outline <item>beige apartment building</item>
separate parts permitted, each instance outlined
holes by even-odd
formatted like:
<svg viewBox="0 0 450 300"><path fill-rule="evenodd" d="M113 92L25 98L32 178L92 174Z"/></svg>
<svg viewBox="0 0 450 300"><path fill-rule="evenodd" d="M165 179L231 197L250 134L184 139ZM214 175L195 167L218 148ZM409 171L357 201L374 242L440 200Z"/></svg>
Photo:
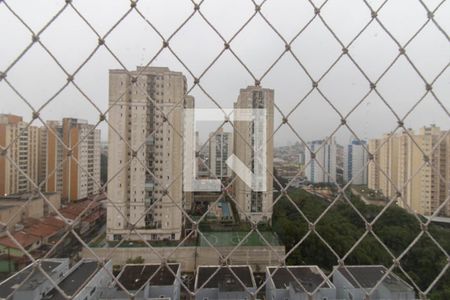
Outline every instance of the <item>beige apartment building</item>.
<svg viewBox="0 0 450 300"><path fill-rule="evenodd" d="M131 77L125 70L110 70L109 85L109 120L114 129L109 129L108 160L108 174L110 181L108 185L108 196L112 203L108 205L107 220L107 240L116 241L125 238L133 240L153 240L166 239L177 240L181 237L183 218L181 208L183 204L182 180L183 162L183 107L193 107L193 98L186 95L186 77L180 72L175 72L163 67L137 67L136 71L131 71Z"/></svg>
<svg viewBox="0 0 450 300"><path fill-rule="evenodd" d="M41 180L46 180L45 185L45 191L61 193L61 196L64 201L73 201L93 195L98 194L100 181L100 129L94 129L94 125L88 123L84 120L69 118L65 118L61 121L47 121L47 127L41 128L41 158L40 165L42 169L40 176ZM72 149L71 156L68 156L68 150L65 148Z"/></svg>
<svg viewBox="0 0 450 300"><path fill-rule="evenodd" d="M267 141L258 141L254 139L256 127L253 121L234 121L234 154L253 172L256 164L254 160L254 149L256 145L266 142L266 192L254 191L237 175L234 185L234 195L239 207L238 211L241 219L245 220L247 215L253 221L257 222L261 221L270 222L272 217L273 205L273 147L274 105L274 91L270 89L265 89L260 87L250 86L244 89L241 89L240 94L234 106L235 109L266 109L266 124L265 128Z"/></svg>
<svg viewBox="0 0 450 300"><path fill-rule="evenodd" d="M394 197L397 193L396 187L398 186L399 166L399 136L396 135L391 138L391 134L385 134L382 138L369 140L368 148L370 153L372 153L374 157L374 162L369 163L368 168L369 177L368 180L368 185L370 189L381 190L386 197L390 198Z"/></svg>
<svg viewBox="0 0 450 300"><path fill-rule="evenodd" d="M369 151L374 154L374 163L369 164L369 188L383 191L384 195L392 199L397 193L396 186L401 194L403 201L399 201L399 206L410 207L413 211L427 216L433 214L449 196L450 182L450 139L446 131L442 131L439 127L433 125L429 127L423 127L416 133L409 129L409 133L413 139L405 131L394 136L386 135L381 139L369 141ZM447 204L438 214L450 216L450 204Z"/></svg>
<svg viewBox="0 0 450 300"><path fill-rule="evenodd" d="M210 133L209 138L209 168L213 178L222 179L231 177L233 171L227 166L226 161L233 152L233 138L231 132L224 132L222 127L214 133Z"/></svg>
<svg viewBox="0 0 450 300"><path fill-rule="evenodd" d="M0 114L0 146L8 149L7 154L11 160L0 156L0 195L6 195L24 192L34 189L33 183L38 184L39 168L38 170L39 146L39 128L34 126L28 126L28 123L23 121L22 117L13 115Z"/></svg>

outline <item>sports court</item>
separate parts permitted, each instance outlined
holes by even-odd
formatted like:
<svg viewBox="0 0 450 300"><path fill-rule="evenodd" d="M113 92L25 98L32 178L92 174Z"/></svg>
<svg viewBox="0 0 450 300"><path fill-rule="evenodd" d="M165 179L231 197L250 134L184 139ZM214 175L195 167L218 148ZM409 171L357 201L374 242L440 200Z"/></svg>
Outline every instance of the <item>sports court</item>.
<svg viewBox="0 0 450 300"><path fill-rule="evenodd" d="M204 232L203 234L206 238L200 237L200 247L209 247L209 245L205 238L214 246L220 246L224 247L231 246L235 246L239 244L244 238L246 240L240 245L245 246L267 246L266 242L265 242L257 232L254 232L246 238L247 232ZM267 241L270 244L274 246L280 245L279 240L275 233L271 232L261 232L261 233Z"/></svg>

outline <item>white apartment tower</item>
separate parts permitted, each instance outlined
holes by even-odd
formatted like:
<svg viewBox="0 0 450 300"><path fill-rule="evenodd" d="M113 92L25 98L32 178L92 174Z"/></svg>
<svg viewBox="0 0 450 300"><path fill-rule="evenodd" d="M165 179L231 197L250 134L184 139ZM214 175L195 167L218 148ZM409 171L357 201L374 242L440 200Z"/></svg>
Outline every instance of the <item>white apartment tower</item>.
<svg viewBox="0 0 450 300"><path fill-rule="evenodd" d="M109 70L109 122L114 128L109 130L108 159L108 174L110 181L108 185L108 196L112 203L108 205L107 218L107 239L114 242L127 237L132 240L141 240L140 234L146 240L168 239L175 240L180 239L182 228L182 182L183 160L183 107L193 107L193 98L186 96L186 77L180 72L175 72L163 67L139 67L130 74L124 70Z"/></svg>
<svg viewBox="0 0 450 300"><path fill-rule="evenodd" d="M308 146L311 151L305 151L305 162L306 166L305 171L305 175L311 183L331 183L336 181L337 171L337 145L334 138L322 140L317 140L307 143Z"/></svg>
<svg viewBox="0 0 450 300"><path fill-rule="evenodd" d="M233 135L234 141L234 153L243 163L248 168L254 172L255 162L253 157L255 152L255 147L262 142L266 142L266 191L254 191L238 176L234 183L234 191L235 199L239 206L238 211L241 219L245 220L247 215L252 221L270 222L272 217L273 189L273 147L274 105L274 91L271 89L265 89L260 87L251 86L240 90L240 94L234 106L235 109L266 109L266 141L255 141L255 124L251 121L240 121L234 120L234 131Z"/></svg>
<svg viewBox="0 0 450 300"><path fill-rule="evenodd" d="M357 185L367 185L368 181L367 165L368 159L368 152L366 151L367 145L366 141L360 140L354 140L345 148L344 159L344 180L348 182L352 179L352 184Z"/></svg>
<svg viewBox="0 0 450 300"><path fill-rule="evenodd" d="M209 168L211 173L214 178L222 179L231 177L232 172L230 168L227 166L226 161L233 152L233 138L231 132L224 132L222 127L214 133L209 134Z"/></svg>

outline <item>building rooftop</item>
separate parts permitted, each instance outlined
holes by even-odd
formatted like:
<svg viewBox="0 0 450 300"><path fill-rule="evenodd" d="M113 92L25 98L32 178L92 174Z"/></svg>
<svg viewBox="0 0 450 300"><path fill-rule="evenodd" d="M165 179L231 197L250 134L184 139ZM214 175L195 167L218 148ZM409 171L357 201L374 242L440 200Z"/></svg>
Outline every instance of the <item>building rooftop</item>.
<svg viewBox="0 0 450 300"><path fill-rule="evenodd" d="M199 241L199 247L210 247L209 243L216 247L232 247L236 246L240 243L241 246L267 246L266 241L272 246L279 246L280 242L277 235L273 232L265 231L260 233L264 238L264 239L256 232L252 232L247 238L248 232L242 231L225 232L217 231L211 231L207 232L204 232ZM245 239L242 243L240 242ZM204 240L207 239L208 241Z"/></svg>
<svg viewBox="0 0 450 300"><path fill-rule="evenodd" d="M25 268L1 283L0 284L0 298L4 299L11 295L14 291L18 289L23 290L30 290L34 289L45 281L48 280L39 268L34 268L34 265L30 265ZM52 259L50 260L45 260L41 261L41 268L49 275L51 275L52 271L64 262L60 259Z"/></svg>
<svg viewBox="0 0 450 300"><path fill-rule="evenodd" d="M92 275L100 268L96 261L91 261L87 260L83 261L75 266L70 270L68 275L57 285L65 294L69 296L73 296L90 280ZM54 288L46 295L49 299L56 300L65 300L67 299Z"/></svg>
<svg viewBox="0 0 450 300"><path fill-rule="evenodd" d="M173 274L177 274L180 264L168 264L167 268L158 264L129 264L125 265L118 277L119 282L129 291L135 291L139 289L149 281L149 286L165 286L174 285L176 278ZM172 272L168 271L168 267L172 270Z"/></svg>
<svg viewBox="0 0 450 300"><path fill-rule="evenodd" d="M195 283L195 290L199 289L205 284L204 288L218 288L223 291L245 291L246 288L255 288L256 286L252 270L247 264L242 266L232 266L228 267L216 266L198 266L197 273ZM233 272L230 271L230 267L231 269ZM245 287L242 285L243 283Z"/></svg>
<svg viewBox="0 0 450 300"><path fill-rule="evenodd" d="M87 199L85 200L79 201L71 204L59 210L62 215L66 218L68 219L75 220L79 215L83 213L82 218L86 218L100 206L101 206L101 203L97 200L98 201L94 200ZM89 209L85 212L85 210L89 205Z"/></svg>
<svg viewBox="0 0 450 300"><path fill-rule="evenodd" d="M1 201L1 200L18 201L27 201L31 198L33 200L41 198L41 195L37 193L24 192L24 193L11 194L9 195L4 196L0 196L0 203ZM58 193L54 192L45 192L41 194L45 195L43 196L48 196L53 195Z"/></svg>
<svg viewBox="0 0 450 300"><path fill-rule="evenodd" d="M64 226L55 227L55 226L50 225L42 223L40 223L34 225L30 227L25 228L23 231L28 234L36 236L42 238L50 237L54 235L60 231Z"/></svg>
<svg viewBox="0 0 450 300"><path fill-rule="evenodd" d="M13 236L22 247L26 248L32 245L36 242L40 240L39 237L32 235L22 231L20 231L12 234ZM0 239L0 245L10 248L19 249L19 247L9 236L5 236L1 238Z"/></svg>
<svg viewBox="0 0 450 300"><path fill-rule="evenodd" d="M360 266L353 266L339 267L338 270L353 286L357 288L360 286L366 289L373 288L382 278L387 272L387 268L381 265L368 265L366 266L362 265ZM408 290L412 289L409 285L392 272L384 279L382 284L386 286L390 291L397 290Z"/></svg>
<svg viewBox="0 0 450 300"><path fill-rule="evenodd" d="M277 289L284 289L291 285L296 289L304 293L306 288L306 292L313 292L317 287L326 288L334 288L334 286L324 274L317 266L290 266L286 267L281 267L277 269L276 267L268 267L268 270L272 277L271 279ZM298 284L300 283L303 287L303 288Z"/></svg>
<svg viewBox="0 0 450 300"><path fill-rule="evenodd" d="M51 217L47 217L41 220L42 223L48 225L59 228L62 228L66 226L65 222L53 216L49 216Z"/></svg>

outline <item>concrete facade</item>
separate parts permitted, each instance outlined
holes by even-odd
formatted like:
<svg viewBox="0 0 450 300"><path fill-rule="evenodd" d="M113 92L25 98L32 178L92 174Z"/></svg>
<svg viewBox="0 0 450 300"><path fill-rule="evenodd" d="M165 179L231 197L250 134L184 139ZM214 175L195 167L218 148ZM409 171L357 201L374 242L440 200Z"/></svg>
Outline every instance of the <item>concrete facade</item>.
<svg viewBox="0 0 450 300"><path fill-rule="evenodd" d="M411 130L393 135L386 135L381 139L377 139L369 141L369 151L373 153L374 159L369 166L369 188L381 191L386 197L391 198L401 195L399 205L420 214L427 215L433 214L449 196L450 182L450 137L438 127L433 125L429 127L423 127L416 133ZM446 216L450 215L450 203L441 209L440 214ZM428 162L424 164L426 158Z"/></svg>
<svg viewBox="0 0 450 300"><path fill-rule="evenodd" d="M39 128L34 126L28 126L28 123L23 121L22 117L13 115L0 114L0 146L5 148L8 147L7 154L10 159L0 156L0 195L6 195L30 191L38 184L39 172L38 168L39 148Z"/></svg>
<svg viewBox="0 0 450 300"><path fill-rule="evenodd" d="M38 194L23 193L21 194L16 194L0 197L0 222L6 224L8 221L8 228L12 229L16 224L21 223L24 219L29 218L39 219L55 212L51 206L58 210L61 206L61 198L59 194L55 193L44 193L46 200Z"/></svg>
<svg viewBox="0 0 450 300"><path fill-rule="evenodd" d="M62 189L57 187L57 190L62 190L62 197L64 200L71 201L84 198L88 196L98 194L99 188L95 182L100 183L100 130L94 129L94 125L89 124L84 120L68 118L64 118L62 122L62 140L67 147L72 150L71 156L62 163ZM69 156L68 150L63 147L63 158ZM56 158L48 157L49 161L54 159L58 162L60 156L56 151Z"/></svg>
<svg viewBox="0 0 450 300"><path fill-rule="evenodd" d="M254 151L257 143L266 142L266 170L264 170L266 177L266 192L253 191L241 178L237 177L233 186L235 198L239 206L238 210L240 218L245 221L248 218L253 221L271 222L273 207L273 140L272 136L274 131L274 91L270 89L265 89L260 87L250 86L245 89L240 89L240 94L234 106L235 109L266 109L266 133L267 141L254 141L254 134L255 126L253 122L247 121L234 121L234 131L233 135L234 141L234 153L252 172L255 164L253 159Z"/></svg>
<svg viewBox="0 0 450 300"><path fill-rule="evenodd" d="M202 265L216 265L222 263L217 250L224 256L233 251L234 247L216 247L217 251L216 250L210 247L181 247L175 250L174 247L155 247L154 250L158 252L159 256L152 251L147 247L123 247L116 248L112 254L111 260L114 265L125 265L127 260L130 258L142 256L146 263L161 263L161 257L168 257L169 260L179 262L183 271L188 272L192 272L196 270L197 266ZM241 246L233 252L229 263L234 264L241 264L250 265L255 271L262 270L267 266L273 265L279 263L279 258L285 255L285 246L272 246L276 253L267 247L261 247ZM90 248L99 257L108 257L111 253L111 248ZM94 258L93 254L87 249L83 248L81 255L87 258Z"/></svg>
<svg viewBox="0 0 450 300"><path fill-rule="evenodd" d="M330 183L336 181L337 177L337 146L336 142L334 138L331 138L327 140L318 140L307 143L307 144L311 151L306 151L305 154L305 175L311 183Z"/></svg>
<svg viewBox="0 0 450 300"><path fill-rule="evenodd" d="M180 239L182 228L182 213L180 209L182 205L183 125L183 109L186 101L193 102L193 97L186 97L186 78L181 72L171 72L168 68L157 67L139 68L129 76L125 70L110 70L109 85L109 121L115 128L109 130L108 161L108 174L111 180L108 186L108 194L111 202L108 207L107 218L107 240L119 240L126 236L131 240L142 240L134 231L128 237L129 229L132 225L145 240L167 239L176 240Z"/></svg>
<svg viewBox="0 0 450 300"><path fill-rule="evenodd" d="M222 179L232 176L232 170L227 166L226 161L233 152L233 136L231 132L224 132L221 127L217 132L210 133L209 138L209 168L213 178L217 178Z"/></svg>
<svg viewBox="0 0 450 300"><path fill-rule="evenodd" d="M344 179L347 183L352 179L352 184L357 185L367 185L368 181L368 173L367 164L368 160L367 143L366 141L361 141L355 140L345 148L344 157Z"/></svg>
<svg viewBox="0 0 450 300"><path fill-rule="evenodd" d="M84 198L99 193L99 188L94 182L100 183L100 129L95 129L95 125L89 124L85 120L66 118L61 121L47 121L47 127L41 127L40 156L40 181L45 181L44 186L44 190L48 192L54 192L61 193L63 201L72 201ZM70 156L66 147L72 150Z"/></svg>
<svg viewBox="0 0 450 300"><path fill-rule="evenodd" d="M62 193L62 200L76 200L98 193L99 188L92 182L96 181L100 182L100 130L94 129L94 125L89 125L86 121L67 118L63 119L62 123L58 121L47 121L48 128L31 126L22 120L22 117L10 115L0 115L0 146L9 146L8 154L11 160L0 157L0 195L7 195L33 191L37 185L42 184L42 191ZM63 147L63 143L72 150L72 159L68 158L66 162L62 162L68 155L67 150Z"/></svg>

